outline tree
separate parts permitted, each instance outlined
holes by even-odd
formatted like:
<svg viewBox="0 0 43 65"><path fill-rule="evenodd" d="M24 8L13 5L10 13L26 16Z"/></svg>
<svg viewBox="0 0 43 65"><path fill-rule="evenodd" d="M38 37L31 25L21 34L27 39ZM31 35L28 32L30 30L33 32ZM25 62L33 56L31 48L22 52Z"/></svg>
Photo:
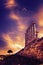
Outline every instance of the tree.
<svg viewBox="0 0 43 65"><path fill-rule="evenodd" d="M14 52L11 50L6 51L10 54L9 55Z"/></svg>

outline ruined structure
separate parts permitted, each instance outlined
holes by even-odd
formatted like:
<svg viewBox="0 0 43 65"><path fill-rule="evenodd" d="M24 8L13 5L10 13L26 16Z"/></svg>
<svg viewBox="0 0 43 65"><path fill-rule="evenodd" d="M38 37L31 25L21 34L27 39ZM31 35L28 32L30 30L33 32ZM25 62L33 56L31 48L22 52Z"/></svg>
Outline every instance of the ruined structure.
<svg viewBox="0 0 43 65"><path fill-rule="evenodd" d="M27 45L34 40L38 38L38 34L37 30L36 23L32 23L27 29L25 35L25 47Z"/></svg>
<svg viewBox="0 0 43 65"><path fill-rule="evenodd" d="M43 36L42 38L38 38L38 34L37 30L36 25L37 24L33 23L27 28L25 35L25 48L21 49L20 51L15 54L11 55L5 57L3 61L5 63L1 63L0 61L0 65L10 65L8 64L13 65L41 65L42 64L43 65Z"/></svg>

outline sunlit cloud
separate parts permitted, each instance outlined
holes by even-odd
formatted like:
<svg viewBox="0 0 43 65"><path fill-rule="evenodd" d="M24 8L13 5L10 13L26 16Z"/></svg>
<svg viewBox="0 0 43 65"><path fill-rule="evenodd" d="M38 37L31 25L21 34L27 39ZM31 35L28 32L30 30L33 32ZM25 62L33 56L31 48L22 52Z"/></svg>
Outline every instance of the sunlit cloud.
<svg viewBox="0 0 43 65"><path fill-rule="evenodd" d="M42 26L39 30L38 36L39 38L43 37L43 28Z"/></svg>
<svg viewBox="0 0 43 65"><path fill-rule="evenodd" d="M18 35L14 39L10 35L12 35L11 33L8 33L8 34L3 34L2 36L3 36L4 39L6 41L7 46L5 46L5 49L4 49L6 53L5 54L7 54L7 52L6 51L10 49L13 51L13 53L15 53L17 52L25 46L23 44L24 42L23 38L21 36L18 36ZM6 48L7 48L7 49ZM6 49L6 50L5 49ZM4 54L4 53L3 54Z"/></svg>
<svg viewBox="0 0 43 65"><path fill-rule="evenodd" d="M18 15L14 14L13 10L9 15L10 18L14 20L19 20L20 19Z"/></svg>
<svg viewBox="0 0 43 65"><path fill-rule="evenodd" d="M34 18L36 19L39 26L43 26L43 6L41 6L38 10L38 11L39 12L35 13Z"/></svg>
<svg viewBox="0 0 43 65"><path fill-rule="evenodd" d="M27 27L27 22L29 22L29 17L24 17L17 15L12 11L9 15L10 18L14 20L17 20L18 28L19 31L23 31L24 30L25 31Z"/></svg>
<svg viewBox="0 0 43 65"><path fill-rule="evenodd" d="M0 55L3 55L1 54L6 55L7 53L7 49L5 50L4 48L4 51L0 49L1 50Z"/></svg>
<svg viewBox="0 0 43 65"><path fill-rule="evenodd" d="M21 49L21 48L25 48L23 46L19 44L15 44L15 47L17 47Z"/></svg>
<svg viewBox="0 0 43 65"><path fill-rule="evenodd" d="M38 15L38 22L40 26L43 26L43 8L42 6L39 10Z"/></svg>
<svg viewBox="0 0 43 65"><path fill-rule="evenodd" d="M18 27L19 31L24 31L26 27L24 24L20 24Z"/></svg>
<svg viewBox="0 0 43 65"><path fill-rule="evenodd" d="M34 17L37 21L38 27L38 36L39 38L43 37L43 6L41 4L41 6L38 10L38 11L34 16Z"/></svg>
<svg viewBox="0 0 43 65"><path fill-rule="evenodd" d="M43 37L43 33L39 33L38 37L40 38Z"/></svg>
<svg viewBox="0 0 43 65"><path fill-rule="evenodd" d="M5 6L6 4L6 8L11 8L18 5L16 3L15 0L7 0Z"/></svg>

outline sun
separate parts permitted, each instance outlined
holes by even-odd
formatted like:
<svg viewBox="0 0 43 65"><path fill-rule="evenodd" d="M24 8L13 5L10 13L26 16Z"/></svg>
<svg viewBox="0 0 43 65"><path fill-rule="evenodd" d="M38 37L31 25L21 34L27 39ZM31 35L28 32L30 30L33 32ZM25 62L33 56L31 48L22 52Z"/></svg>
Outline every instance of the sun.
<svg viewBox="0 0 43 65"><path fill-rule="evenodd" d="M39 33L38 36L39 38L43 37L43 33Z"/></svg>

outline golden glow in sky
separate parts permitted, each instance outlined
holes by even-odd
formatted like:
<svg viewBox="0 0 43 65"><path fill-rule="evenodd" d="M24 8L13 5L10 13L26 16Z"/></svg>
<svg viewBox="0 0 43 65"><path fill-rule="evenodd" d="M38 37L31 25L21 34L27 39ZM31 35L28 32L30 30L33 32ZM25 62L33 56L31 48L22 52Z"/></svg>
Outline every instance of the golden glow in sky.
<svg viewBox="0 0 43 65"><path fill-rule="evenodd" d="M43 7L41 7L39 11L38 16L39 25L42 26L43 26Z"/></svg>
<svg viewBox="0 0 43 65"><path fill-rule="evenodd" d="M41 6L38 10L38 12L34 15L36 16L34 16L37 21L38 27L38 36L39 38L43 37L43 6Z"/></svg>
<svg viewBox="0 0 43 65"><path fill-rule="evenodd" d="M15 22L16 19L16 24L17 24L17 31L16 28L14 27L15 26L15 24L12 26L12 24L11 25L12 27L13 27L12 29L12 31L9 32L9 31L7 33L4 33L2 34L2 37L5 41L6 42L7 46L4 47L4 52L3 49L0 49L1 51L0 54L7 54L7 52L9 49L13 50L14 53L18 52L21 49L25 46L25 33L29 23L30 24L30 21L33 18L38 21L36 22L38 25L39 28L38 28L38 36L39 38L43 37L43 5L38 10L36 13L31 16L22 16L18 14L15 14L14 10L13 10L13 7L18 6L18 4L15 2L15 0L7 0L7 2L5 3L5 8L8 9L8 12L10 8L10 13L8 14L8 18L12 20L12 23ZM25 7L24 10L22 9L23 11L27 12L27 9ZM8 24L9 24L9 21L8 21ZM15 28L13 29L13 28ZM29 15L29 14L28 14ZM7 15L6 15L7 16ZM7 17L6 17L7 18ZM33 51L33 50L32 51Z"/></svg>
<svg viewBox="0 0 43 65"><path fill-rule="evenodd" d="M12 7L17 5L15 1L16 0L7 0L6 5L5 3L7 9L8 8L12 8Z"/></svg>

